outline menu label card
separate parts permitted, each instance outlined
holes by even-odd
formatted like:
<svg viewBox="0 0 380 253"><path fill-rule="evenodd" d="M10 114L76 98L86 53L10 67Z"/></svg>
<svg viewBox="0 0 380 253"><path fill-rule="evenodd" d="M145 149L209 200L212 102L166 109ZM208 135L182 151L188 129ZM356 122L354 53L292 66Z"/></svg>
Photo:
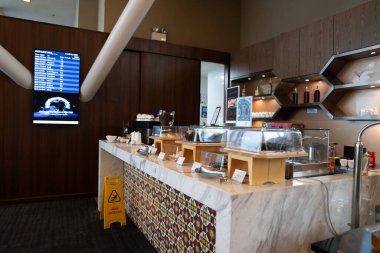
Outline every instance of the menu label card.
<svg viewBox="0 0 380 253"><path fill-rule="evenodd" d="M242 170L237 169L236 168L232 177L232 180L236 181L240 183L242 183L244 179L246 174L247 174L247 172Z"/></svg>
<svg viewBox="0 0 380 253"><path fill-rule="evenodd" d="M159 156L158 154L158 159L163 161L165 159L166 153L162 152L160 152Z"/></svg>
<svg viewBox="0 0 380 253"><path fill-rule="evenodd" d="M155 155L157 151L157 148L156 147L152 147L150 153L151 155Z"/></svg>
<svg viewBox="0 0 380 253"><path fill-rule="evenodd" d="M178 157L177 162L176 160L176 164L181 165L182 166L185 160L185 157L180 157L182 156Z"/></svg>
<svg viewBox="0 0 380 253"><path fill-rule="evenodd" d="M196 162L194 162L191 169L192 172L195 172L196 169L200 169L202 165L202 163Z"/></svg>

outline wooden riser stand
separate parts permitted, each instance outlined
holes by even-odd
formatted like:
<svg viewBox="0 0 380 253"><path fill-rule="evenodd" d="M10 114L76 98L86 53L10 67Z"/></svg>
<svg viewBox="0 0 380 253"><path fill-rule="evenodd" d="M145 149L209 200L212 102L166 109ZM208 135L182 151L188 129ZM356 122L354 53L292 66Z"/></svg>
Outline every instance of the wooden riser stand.
<svg viewBox="0 0 380 253"><path fill-rule="evenodd" d="M159 152L164 152L168 154L175 154L176 152L177 146L180 151L181 147L180 145L176 143L176 139L172 138L165 138L155 137L151 137L149 138L154 139L154 143L153 145L156 149L157 147L157 154L161 153Z"/></svg>
<svg viewBox="0 0 380 253"><path fill-rule="evenodd" d="M225 146L225 143L198 143L188 142L178 141L176 142L182 144L182 153L185 158L186 163L199 162L201 161L201 155L202 151L204 151L216 153L220 153L220 148Z"/></svg>
<svg viewBox="0 0 380 253"><path fill-rule="evenodd" d="M249 185L255 185L253 186L261 185L268 182L277 183L281 183L285 181L285 171L286 159L289 157L294 157L307 156L307 152L274 152L268 153L262 152L256 153L240 151L224 148L223 151L228 153L228 176L232 177L236 169L243 170L247 172L249 179Z"/></svg>

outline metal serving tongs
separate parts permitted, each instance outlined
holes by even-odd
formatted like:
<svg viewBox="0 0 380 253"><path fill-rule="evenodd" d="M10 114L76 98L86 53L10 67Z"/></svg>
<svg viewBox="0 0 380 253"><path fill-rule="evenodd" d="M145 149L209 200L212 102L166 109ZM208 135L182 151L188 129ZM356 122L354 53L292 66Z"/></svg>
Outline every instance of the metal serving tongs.
<svg viewBox="0 0 380 253"><path fill-rule="evenodd" d="M226 172L220 171L215 171L207 169L203 167L199 167L201 168L195 168L195 172L198 173L199 173L212 176L213 175L222 177L220 179L220 183L227 182L229 179L226 174Z"/></svg>

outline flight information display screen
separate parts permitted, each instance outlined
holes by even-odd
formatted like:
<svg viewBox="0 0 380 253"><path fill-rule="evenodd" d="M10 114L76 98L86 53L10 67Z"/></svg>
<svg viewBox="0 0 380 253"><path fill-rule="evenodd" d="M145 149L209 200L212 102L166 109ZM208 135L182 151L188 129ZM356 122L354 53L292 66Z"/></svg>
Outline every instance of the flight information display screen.
<svg viewBox="0 0 380 253"><path fill-rule="evenodd" d="M33 123L40 124L79 124L79 97L80 61L80 57L78 53L61 52L57 51L36 49L34 52L34 86L33 109Z"/></svg>

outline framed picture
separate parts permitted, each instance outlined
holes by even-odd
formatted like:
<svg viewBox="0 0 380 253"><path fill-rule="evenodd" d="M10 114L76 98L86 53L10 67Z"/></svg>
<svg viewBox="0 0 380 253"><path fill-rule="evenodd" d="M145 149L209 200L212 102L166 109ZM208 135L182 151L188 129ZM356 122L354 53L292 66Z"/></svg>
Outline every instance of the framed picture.
<svg viewBox="0 0 380 253"><path fill-rule="evenodd" d="M207 118L207 106L201 106L201 118Z"/></svg>
<svg viewBox="0 0 380 253"><path fill-rule="evenodd" d="M239 97L237 100L237 109L236 122L236 126L252 126L252 96L248 96L244 97Z"/></svg>
<svg viewBox="0 0 380 253"><path fill-rule="evenodd" d="M237 99L240 95L240 86L236 86L228 88L227 87L226 94L226 103L227 101L226 111L227 115L226 116L226 123L235 123L236 121L236 114L237 106L236 108L237 100Z"/></svg>

